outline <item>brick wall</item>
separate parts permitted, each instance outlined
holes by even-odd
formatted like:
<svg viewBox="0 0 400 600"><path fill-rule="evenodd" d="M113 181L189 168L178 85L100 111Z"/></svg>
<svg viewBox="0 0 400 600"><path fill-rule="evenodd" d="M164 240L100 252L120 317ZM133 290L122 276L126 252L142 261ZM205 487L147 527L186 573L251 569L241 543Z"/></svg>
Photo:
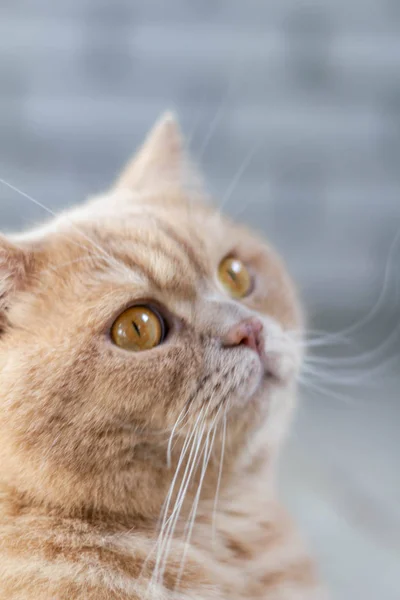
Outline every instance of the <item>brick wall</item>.
<svg viewBox="0 0 400 600"><path fill-rule="evenodd" d="M166 106L177 109L191 141L193 155L200 160L218 199L224 197L240 167L252 157L225 205L228 211L263 229L281 248L301 284L310 306L351 309L372 303L381 282L390 244L400 224L400 5L396 0L336 0L320 2L248 0L147 0L141 3L130 0L2 0L0 13L0 175L54 209L77 201L108 183L155 118ZM38 209L0 185L0 222L2 228L19 227L43 217Z"/></svg>

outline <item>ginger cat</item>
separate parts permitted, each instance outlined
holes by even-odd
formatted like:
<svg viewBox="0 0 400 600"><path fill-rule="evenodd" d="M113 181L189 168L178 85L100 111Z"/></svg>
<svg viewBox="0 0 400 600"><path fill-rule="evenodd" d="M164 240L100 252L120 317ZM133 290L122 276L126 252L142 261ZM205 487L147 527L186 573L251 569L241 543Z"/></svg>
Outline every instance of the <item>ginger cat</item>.
<svg viewBox="0 0 400 600"><path fill-rule="evenodd" d="M187 159L179 128L173 117L167 114L155 127L141 149L108 192L26 234L0 237L0 600L138 600L218 600L320 600L323 596L309 559L292 524L276 497L275 482L276 459L295 403L297 374L301 365L301 312L292 283L278 255L253 233L223 217L207 198Z"/></svg>

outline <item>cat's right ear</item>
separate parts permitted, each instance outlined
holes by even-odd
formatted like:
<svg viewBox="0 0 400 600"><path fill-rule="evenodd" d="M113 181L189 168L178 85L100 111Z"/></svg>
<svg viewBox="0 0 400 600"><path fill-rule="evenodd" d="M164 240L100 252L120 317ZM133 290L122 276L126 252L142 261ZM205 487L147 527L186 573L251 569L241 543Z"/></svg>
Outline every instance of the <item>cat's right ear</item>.
<svg viewBox="0 0 400 600"><path fill-rule="evenodd" d="M202 179L196 169L194 168L185 144L184 138L177 120L173 113L166 112L157 122L150 132L141 148L126 166L115 184L115 189L125 189L136 191L146 190L161 184L172 183L184 188L198 189L202 188Z"/></svg>
<svg viewBox="0 0 400 600"><path fill-rule="evenodd" d="M22 289L28 273L31 261L31 257L30 253L24 250L9 240L4 236L0 234L0 326L2 326L4 321L6 311L9 306L13 296L16 292Z"/></svg>

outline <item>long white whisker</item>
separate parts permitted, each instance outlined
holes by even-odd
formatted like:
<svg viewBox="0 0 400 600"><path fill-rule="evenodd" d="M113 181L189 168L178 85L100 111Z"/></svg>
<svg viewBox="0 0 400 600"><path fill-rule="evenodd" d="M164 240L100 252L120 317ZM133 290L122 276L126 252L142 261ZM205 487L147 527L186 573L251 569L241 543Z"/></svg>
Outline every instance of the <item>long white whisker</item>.
<svg viewBox="0 0 400 600"><path fill-rule="evenodd" d="M392 263L394 262L397 245L400 240L400 228L394 237L390 247L385 267L383 282L377 299L366 315L351 325L338 332L333 332L329 334L324 341L308 342L304 345L311 346L325 345L326 340L330 344L344 337L349 338L349 336L361 330L362 328L373 320L379 312L387 294L391 283L391 277Z"/></svg>
<svg viewBox="0 0 400 600"><path fill-rule="evenodd" d="M86 234L69 219L67 219L72 229L78 233L84 239L100 252L108 262L122 272L131 274L130 270L124 265L120 263L102 247L94 241L91 237ZM0 177L0 183L1 183L14 191L23 197L27 199L45 211L52 216L56 218L57 214L42 203L5 180ZM88 250L88 248L76 243L72 239L71 242L72 243L83 249Z"/></svg>
<svg viewBox="0 0 400 600"><path fill-rule="evenodd" d="M250 205L257 204L264 202L265 198L260 196L261 191L265 191L265 188L267 188L267 182L263 182L265 183L261 187L260 185L260 190L254 195L252 197L248 196L246 197L246 201L242 203L238 210L233 214L231 212L231 215L234 220L238 220L243 214L247 209Z"/></svg>
<svg viewBox="0 0 400 600"><path fill-rule="evenodd" d="M193 502L191 511L186 525L184 531L184 536L186 532L184 551L181 560L180 567L175 588L178 589L184 567L196 516L202 488L208 465L213 448L217 431L219 413L220 413L222 406L221 404L207 434L203 450L203 464L197 491ZM210 440L211 432L212 432L211 442Z"/></svg>
<svg viewBox="0 0 400 600"><path fill-rule="evenodd" d="M312 368L308 368L304 364L301 373L305 381L309 382L309 377L313 382L325 384L337 387L346 387L358 385L366 381L366 380L370 375L369 371L365 373L363 372L353 372L349 371L345 372L339 372L335 373L323 371L320 369L316 370Z"/></svg>
<svg viewBox="0 0 400 600"><path fill-rule="evenodd" d="M27 199L45 211L49 214L54 217L56 217L56 213L37 200L35 199L18 188L5 180L1 178L0 179L0 183L6 186L10 189L14 191L23 197Z"/></svg>
<svg viewBox="0 0 400 600"><path fill-rule="evenodd" d="M197 160L200 162L204 156L205 152L208 147L223 116L228 102L234 87L236 83L236 77L232 77L226 88L224 92L220 101L213 119L212 120L201 145L197 153Z"/></svg>
<svg viewBox="0 0 400 600"><path fill-rule="evenodd" d="M183 409L179 415L177 420L171 432L171 434L168 442L167 451L167 464L168 468L171 468L171 461L172 445L174 436L180 424L187 415L189 411L188 407L185 405Z"/></svg>
<svg viewBox="0 0 400 600"><path fill-rule="evenodd" d="M161 509L158 528L159 530L158 538L154 548L150 552L143 566L143 568L155 550L159 551L164 532L166 519L167 519L169 508L175 485L183 462L185 458L187 450L190 444L190 442L196 430L197 422L201 415L201 412L192 429L187 432L180 455L174 475L169 488L168 493ZM158 563L156 559L156 569Z"/></svg>
<svg viewBox="0 0 400 600"><path fill-rule="evenodd" d="M170 487L169 491L165 500L162 513L163 515L163 523L167 519L170 503L175 485L177 479L188 449L192 441L196 434L199 422L203 417L202 411L200 411L192 429L188 433L185 439L178 462Z"/></svg>
<svg viewBox="0 0 400 600"><path fill-rule="evenodd" d="M222 212L223 209L229 201L241 179L245 172L249 166L254 156L259 150L263 143L257 142L251 150L246 156L237 171L235 175L222 198L219 208Z"/></svg>
<svg viewBox="0 0 400 600"><path fill-rule="evenodd" d="M187 464L191 465L189 469L185 474L182 485L179 491L178 496L173 511L168 519L165 534L160 547L160 558L156 564L160 564L157 575L159 580L162 581L171 547L174 534L181 512L186 495L187 489L190 484L193 473L196 467L201 441L204 433L205 426L203 425L197 435L193 440L192 447L194 452Z"/></svg>
<svg viewBox="0 0 400 600"><path fill-rule="evenodd" d="M332 391L333 390L328 390L313 382L307 381L309 380L304 380L300 375L298 379L300 384L317 392L327 397L334 398L339 400L347 404L352 405L358 404L354 399L347 396L342 395Z"/></svg>
<svg viewBox="0 0 400 600"><path fill-rule="evenodd" d="M216 536L216 530L217 522L216 524L217 516L217 511L222 477L224 456L225 452L226 437L227 415L227 410L225 409L223 417L222 435L221 446L220 462L217 483L215 496L213 509L212 528L212 538L215 543Z"/></svg>
<svg viewBox="0 0 400 600"><path fill-rule="evenodd" d="M164 511L163 525L159 536L157 557L153 577L157 580L162 580L163 575L173 535L191 477L205 427L206 412L203 407L199 414L188 442L187 448L191 440L192 444L189 456L175 503L174 508L169 518L168 513L170 502L178 473L178 467L176 472L168 499L167 505ZM179 460L179 469L183 461Z"/></svg>

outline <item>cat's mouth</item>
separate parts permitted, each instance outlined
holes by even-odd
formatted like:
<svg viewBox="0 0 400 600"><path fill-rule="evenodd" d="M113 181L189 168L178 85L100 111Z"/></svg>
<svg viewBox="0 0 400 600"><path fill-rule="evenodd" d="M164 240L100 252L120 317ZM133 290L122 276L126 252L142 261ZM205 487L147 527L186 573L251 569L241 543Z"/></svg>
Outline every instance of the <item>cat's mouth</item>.
<svg viewBox="0 0 400 600"><path fill-rule="evenodd" d="M293 375L292 362L286 352L269 351L265 346L264 340L259 340L262 342L256 348L241 346L227 350L214 349L210 348L209 353L205 358L204 371L199 376L195 386L185 404L195 409L205 409L210 414L221 406L227 408L237 406L245 408L246 404L256 397L267 401L274 389L281 388L289 383Z"/></svg>
<svg viewBox="0 0 400 600"><path fill-rule="evenodd" d="M269 393L273 392L274 388L286 386L287 381L283 372L280 368L279 359L275 360L271 357L259 356L252 355L250 362L243 357L239 358L236 365L231 369L232 377L231 384L219 398L219 404L232 405L239 405L243 406L253 399L261 395L268 400ZM221 383L217 383L216 388L222 387ZM225 379L230 379L228 374Z"/></svg>

